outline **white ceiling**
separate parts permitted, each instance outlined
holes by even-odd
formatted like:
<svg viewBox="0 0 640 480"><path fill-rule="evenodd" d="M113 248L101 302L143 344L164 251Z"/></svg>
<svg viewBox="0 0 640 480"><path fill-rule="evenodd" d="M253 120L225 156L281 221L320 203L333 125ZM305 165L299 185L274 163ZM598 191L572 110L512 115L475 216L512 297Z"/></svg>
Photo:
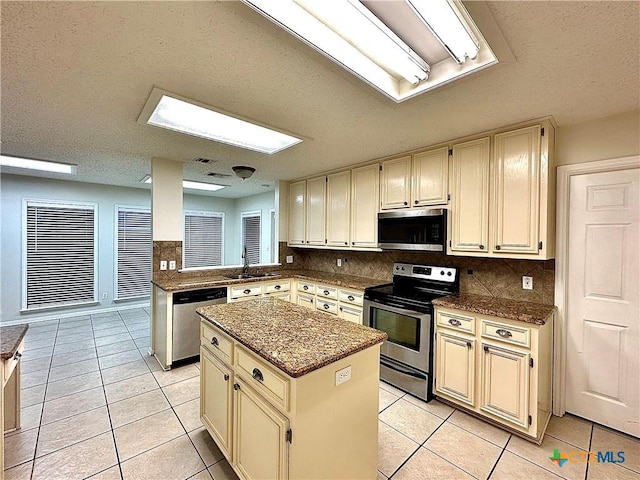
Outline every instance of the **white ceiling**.
<svg viewBox="0 0 640 480"><path fill-rule="evenodd" d="M232 165L251 165L258 171L245 183L234 177L219 182L234 185L215 194L234 197L266 190L277 180L288 180L385 156L549 114L562 126L640 108L640 2L562 1L486 2L517 61L503 63L397 105L239 2L2 2L1 99L2 154L78 163L75 180L147 188L138 182L150 172L150 159L158 156L186 162L185 179L207 181L206 172L213 171L230 174ZM269 156L135 123L153 86L223 109L305 138L303 144ZM191 161L198 156L213 159L217 163L204 165ZM69 178L51 173L51 178Z"/></svg>

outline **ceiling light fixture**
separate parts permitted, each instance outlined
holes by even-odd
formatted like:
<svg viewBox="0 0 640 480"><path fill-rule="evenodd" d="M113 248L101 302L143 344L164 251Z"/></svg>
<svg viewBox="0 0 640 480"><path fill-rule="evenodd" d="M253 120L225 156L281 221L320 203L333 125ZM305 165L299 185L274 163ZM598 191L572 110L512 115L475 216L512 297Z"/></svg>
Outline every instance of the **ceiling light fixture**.
<svg viewBox="0 0 640 480"><path fill-rule="evenodd" d="M57 173L62 173L75 175L77 172L77 165L69 164L24 158L10 156L0 155L0 166L43 171Z"/></svg>
<svg viewBox="0 0 640 480"><path fill-rule="evenodd" d="M405 0L408 5L412 7L414 12L431 31L458 64L463 64L467 57L474 60L479 52L479 44L462 20L462 15L454 3L448 0Z"/></svg>
<svg viewBox="0 0 640 480"><path fill-rule="evenodd" d="M233 166L232 169L238 177L239 177L243 180L244 180L252 176L256 169L252 167L248 166Z"/></svg>
<svg viewBox="0 0 640 480"><path fill-rule="evenodd" d="M183 189L191 189L209 191L216 191L226 187L225 185L221 185L190 181L184 179L182 182ZM140 182L142 183L151 184L152 182L152 178L150 175L146 175Z"/></svg>
<svg viewBox="0 0 640 480"><path fill-rule="evenodd" d="M138 120L139 123L148 124L226 144L268 154L274 154L299 143L302 139L229 115L206 105L182 98L176 95L154 88Z"/></svg>

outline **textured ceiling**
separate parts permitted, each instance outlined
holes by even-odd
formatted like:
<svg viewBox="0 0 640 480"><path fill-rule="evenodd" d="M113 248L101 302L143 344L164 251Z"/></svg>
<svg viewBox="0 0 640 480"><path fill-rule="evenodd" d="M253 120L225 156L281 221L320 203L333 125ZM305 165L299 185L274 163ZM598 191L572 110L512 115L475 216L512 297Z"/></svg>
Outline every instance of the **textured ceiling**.
<svg viewBox="0 0 640 480"><path fill-rule="evenodd" d="M398 105L383 96L239 2L1 2L1 100L2 154L78 163L76 180L139 187L139 180L150 173L150 159L157 156L186 162L185 178L204 181L209 170L230 174L232 164L256 166L256 175L242 183L235 177L220 182L234 186L216 193L222 196L236 196L263 191L278 179L287 180L353 164L544 115L553 115L561 126L640 108L640 2L561 1L543 2L488 2L488 7L516 58ZM304 137L304 143L275 155L264 155L135 123L153 85ZM191 161L198 156L216 160L215 164L203 165Z"/></svg>

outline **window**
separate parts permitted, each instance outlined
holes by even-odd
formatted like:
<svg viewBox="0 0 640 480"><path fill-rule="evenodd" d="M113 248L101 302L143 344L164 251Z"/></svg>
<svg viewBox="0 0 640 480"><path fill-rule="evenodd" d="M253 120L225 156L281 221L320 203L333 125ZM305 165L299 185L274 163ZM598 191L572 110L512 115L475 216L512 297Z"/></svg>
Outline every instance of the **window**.
<svg viewBox="0 0 640 480"><path fill-rule="evenodd" d="M261 255L261 217L260 212L242 212L242 248L246 248L247 260L249 264L256 264L260 263Z"/></svg>
<svg viewBox="0 0 640 480"><path fill-rule="evenodd" d="M96 271L96 205L92 204L45 202L25 200L23 204L23 293L22 306L24 310L73 305L82 303L95 302L97 298Z"/></svg>
<svg viewBox="0 0 640 480"><path fill-rule="evenodd" d="M116 278L116 299L122 300L150 296L151 287L152 253L151 213L149 208L144 208L116 206L117 223Z"/></svg>
<svg viewBox="0 0 640 480"><path fill-rule="evenodd" d="M183 268L211 267L220 266L223 264L223 233L224 213L201 211L186 211L184 218Z"/></svg>

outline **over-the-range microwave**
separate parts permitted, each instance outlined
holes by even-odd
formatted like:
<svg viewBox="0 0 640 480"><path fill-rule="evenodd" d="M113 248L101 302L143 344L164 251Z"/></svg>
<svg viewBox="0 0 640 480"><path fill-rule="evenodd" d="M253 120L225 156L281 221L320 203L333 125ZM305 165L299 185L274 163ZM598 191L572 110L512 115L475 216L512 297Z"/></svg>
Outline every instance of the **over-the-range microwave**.
<svg viewBox="0 0 640 480"><path fill-rule="evenodd" d="M378 246L383 249L406 250L417 250L441 252L445 251L446 233L446 209L408 209L378 213Z"/></svg>

